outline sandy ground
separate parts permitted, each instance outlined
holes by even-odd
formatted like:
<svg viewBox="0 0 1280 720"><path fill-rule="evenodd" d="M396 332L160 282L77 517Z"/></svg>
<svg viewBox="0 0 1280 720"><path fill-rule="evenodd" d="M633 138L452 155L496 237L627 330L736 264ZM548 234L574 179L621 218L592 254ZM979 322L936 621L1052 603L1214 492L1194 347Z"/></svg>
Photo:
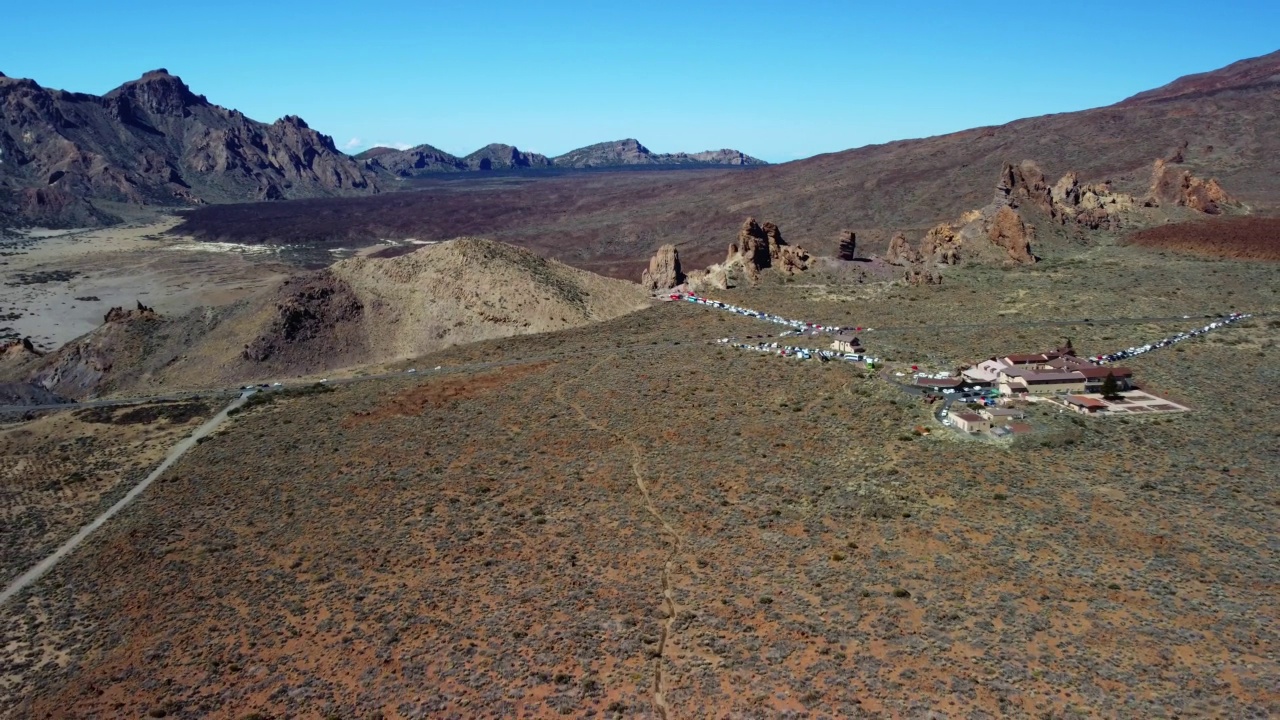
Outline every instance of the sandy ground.
<svg viewBox="0 0 1280 720"><path fill-rule="evenodd" d="M131 306L138 300L168 315L184 313L197 306L230 303L286 274L287 268L276 261L273 249L213 243L198 243L186 238L160 235L177 223L173 217L155 223L86 230L50 231L46 230L4 231L0 240L0 339L30 337L40 349L53 349L97 327L112 306Z"/></svg>

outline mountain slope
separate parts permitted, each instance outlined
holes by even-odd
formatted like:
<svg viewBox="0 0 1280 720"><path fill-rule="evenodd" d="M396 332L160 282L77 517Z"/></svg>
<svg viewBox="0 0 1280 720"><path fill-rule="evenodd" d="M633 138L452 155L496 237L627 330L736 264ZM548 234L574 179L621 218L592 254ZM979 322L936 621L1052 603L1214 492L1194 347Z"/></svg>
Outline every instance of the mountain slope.
<svg viewBox="0 0 1280 720"><path fill-rule="evenodd" d="M1207 95L1229 89L1255 87L1280 84L1280 50L1266 55L1239 61L1214 71L1183 76L1164 86L1135 94L1118 105L1130 105Z"/></svg>
<svg viewBox="0 0 1280 720"><path fill-rule="evenodd" d="M101 96L47 89L30 80L0 77L0 171L0 201L8 215L48 223L72 223L109 219L92 205L99 200L137 204L176 205L374 193L378 188L376 176L336 149L331 138L312 129L300 118L290 115L270 124L253 121L239 112L214 105L203 96L194 94L181 79L162 69L152 71Z"/></svg>
<svg viewBox="0 0 1280 720"><path fill-rule="evenodd" d="M1280 209L1280 85L1269 79L1280 73L1280 53L1245 62L1248 72L1241 76L1238 65L1197 77L1197 86L1221 88L1209 94L1181 93L1160 102L1127 102L1103 108L1038 117L938 136L874 145L744 172L638 173L558 178L462 190L442 184L419 192L353 200L297 203L273 208L273 218L262 218L250 205L197 209L177 231L203 238L255 243L308 242L339 244L376 242L378 238L439 239L462 235L483 235L537 249L539 253L613 276L636 279L658 245L679 243L681 259L696 268L722 259L724 247L746 215L769 217L808 250L832 255L844 230L857 231L860 247L882 252L895 230L905 230L915 241L931 226L988 204L1004 163L1031 159L1053 178L1074 170L1082 184L1113 180L1116 189L1141 197L1150 189L1153 162L1160 157L1201 178L1216 178L1227 192L1255 210Z"/></svg>

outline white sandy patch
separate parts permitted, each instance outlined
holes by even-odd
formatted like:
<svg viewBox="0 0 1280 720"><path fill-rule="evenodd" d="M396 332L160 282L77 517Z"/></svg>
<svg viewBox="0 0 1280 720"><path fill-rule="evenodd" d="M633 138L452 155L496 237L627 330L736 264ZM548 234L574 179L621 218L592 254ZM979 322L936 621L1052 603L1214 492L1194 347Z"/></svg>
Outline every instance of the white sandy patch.
<svg viewBox="0 0 1280 720"><path fill-rule="evenodd" d="M162 235L176 224L177 218L168 218L150 225L120 226L54 234L9 236L3 245L12 255L0 256L0 316L21 315L16 319L0 321L6 335L29 337L42 349L51 350L101 325L105 314L112 306L132 307L140 301L166 315L182 314L200 305L219 305L234 301L281 277L283 270L260 262L279 252L277 247L248 246L229 243L198 243L192 239ZM57 271L75 273L72 278L31 284L30 277Z"/></svg>

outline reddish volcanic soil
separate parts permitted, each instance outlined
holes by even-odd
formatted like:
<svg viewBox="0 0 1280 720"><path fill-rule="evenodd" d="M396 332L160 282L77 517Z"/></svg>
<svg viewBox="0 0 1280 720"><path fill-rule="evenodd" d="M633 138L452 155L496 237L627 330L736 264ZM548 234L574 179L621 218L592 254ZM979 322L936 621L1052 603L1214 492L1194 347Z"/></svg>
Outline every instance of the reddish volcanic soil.
<svg viewBox="0 0 1280 720"><path fill-rule="evenodd" d="M1127 243L1150 248L1174 250L1230 259L1280 260L1280 218L1268 217L1231 217L1210 220L1186 222L1155 227L1133 233L1126 238Z"/></svg>

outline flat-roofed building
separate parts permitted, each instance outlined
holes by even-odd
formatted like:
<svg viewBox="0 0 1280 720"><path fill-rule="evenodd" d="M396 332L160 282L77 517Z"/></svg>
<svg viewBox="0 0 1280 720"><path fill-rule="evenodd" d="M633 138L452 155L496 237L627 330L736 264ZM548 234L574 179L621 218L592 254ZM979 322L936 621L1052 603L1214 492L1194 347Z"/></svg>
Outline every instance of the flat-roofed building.
<svg viewBox="0 0 1280 720"><path fill-rule="evenodd" d="M1078 372L1043 371L1015 368L1010 368L1001 372L999 380L999 389L1002 395L1045 395L1068 392L1076 393L1083 392L1085 388L1085 376Z"/></svg>
<svg viewBox="0 0 1280 720"><path fill-rule="evenodd" d="M1084 396L1074 395L1068 395L1065 399L1066 404L1072 409L1082 414L1093 414L1107 410L1108 406L1107 403L1097 399Z"/></svg>
<svg viewBox="0 0 1280 720"><path fill-rule="evenodd" d="M1022 410L1013 408L998 408L994 407L980 409L978 413L989 420L993 426L1003 426L1015 420L1021 419L1026 415Z"/></svg>
<svg viewBox="0 0 1280 720"><path fill-rule="evenodd" d="M990 424L988 420L973 412L962 412L950 416L956 428L965 432L974 433L982 432L990 428Z"/></svg>
<svg viewBox="0 0 1280 720"><path fill-rule="evenodd" d="M1085 375L1086 391L1091 392L1099 392L1108 375L1113 375L1116 380L1118 390L1127 390L1131 388L1133 373L1129 368L1116 367L1089 366L1079 368L1075 371Z"/></svg>

